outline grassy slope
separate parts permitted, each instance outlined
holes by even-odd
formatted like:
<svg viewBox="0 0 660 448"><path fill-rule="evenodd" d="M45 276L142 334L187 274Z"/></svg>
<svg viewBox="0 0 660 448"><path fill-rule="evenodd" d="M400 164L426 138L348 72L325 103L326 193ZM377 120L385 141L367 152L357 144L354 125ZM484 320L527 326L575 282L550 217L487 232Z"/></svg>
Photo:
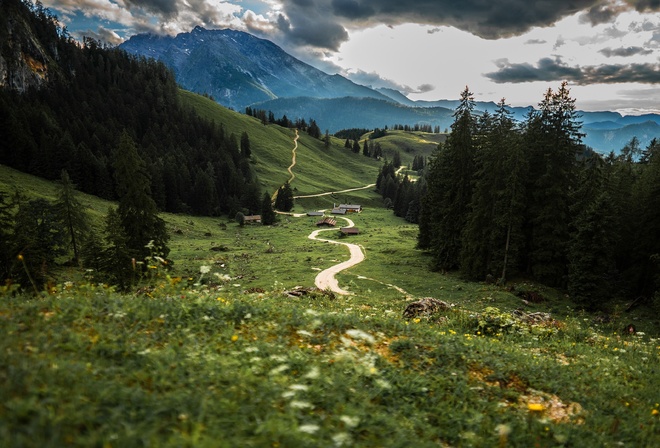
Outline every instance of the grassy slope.
<svg viewBox="0 0 660 448"><path fill-rule="evenodd" d="M313 194L329 191L347 189L374 183L380 166L380 162L357 155L343 148L343 141L333 138L331 148L326 150L322 141L310 137L304 133L300 133L297 155L298 166L294 167L295 179L291 185L295 190L295 194ZM286 168L291 164L294 135L294 130L274 125L263 126L257 119L231 111L204 97L185 91L181 91L182 98L198 110L201 115L224 125L227 132L233 133L239 138L243 131L249 134L255 169L262 185L268 191L274 191L290 178Z"/></svg>
<svg viewBox="0 0 660 448"><path fill-rule="evenodd" d="M346 249L308 240L315 218L283 217L278 227L239 226L225 219L164 215L172 236L173 273L161 273L157 286L138 295L120 296L103 287L63 283L55 294L40 298L0 296L0 439L10 446L79 445L133 446L140 444L168 446L408 446L414 439L416 446L656 446L660 436L658 385L660 381L660 341L651 337L656 330L640 309L628 314L614 308L611 323L603 324L570 309L570 300L554 291L518 282L516 288L538 290L546 301L528 305L505 289L427 271L425 256L414 249L416 228L382 210L369 207L361 214L351 216L363 233L349 240L365 247L366 262L339 275L340 284L354 292L353 296L329 298L318 294L295 299L282 293L296 286L312 286L317 271L347 258ZM303 136L299 156L299 189L325 188L335 175L347 186L355 186L346 171L325 176L307 165L321 163L327 154ZM0 166L0 190L7 191L18 185L28 194L53 199L54 185ZM271 156L284 171L290 160L272 147L259 147L258 128L236 113L224 125L237 134L246 125L259 161ZM403 319L401 314L412 298L432 296L457 305L429 318ZM526 325L512 319L508 312L518 307L527 312L550 311L557 320L548 325ZM81 194L98 223L110 203ZM375 201L373 192L365 189L337 202ZM622 327L632 320L645 335L622 336ZM281 130L281 153L290 141L290 131ZM279 141L270 127L263 127L269 141ZM354 180L369 183L367 173L357 173ZM320 206L333 199L305 200ZM201 275L200 266L211 266L211 272Z"/></svg>

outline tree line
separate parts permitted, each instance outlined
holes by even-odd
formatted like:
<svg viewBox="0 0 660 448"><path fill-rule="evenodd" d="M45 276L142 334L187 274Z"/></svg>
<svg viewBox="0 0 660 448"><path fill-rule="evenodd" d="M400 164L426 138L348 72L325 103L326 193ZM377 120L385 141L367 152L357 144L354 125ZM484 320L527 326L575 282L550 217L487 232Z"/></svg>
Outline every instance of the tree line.
<svg viewBox="0 0 660 448"><path fill-rule="evenodd" d="M599 155L582 144L581 124L568 88L564 82L556 91L548 89L539 105L521 124L513 120L503 99L494 114L475 115L473 94L465 88L446 142L440 145L424 168L424 177L414 185L406 178L395 180L392 167L385 165L379 178L379 188L395 205L398 197L415 192L403 216L417 213L419 225L418 247L431 253L433 270L458 270L465 278L476 280L491 278L503 280L516 276L524 276L568 291L572 298L586 308L597 308L613 298L645 298L650 301L657 295L660 273L660 142L654 139L643 151L634 138L619 154Z"/></svg>

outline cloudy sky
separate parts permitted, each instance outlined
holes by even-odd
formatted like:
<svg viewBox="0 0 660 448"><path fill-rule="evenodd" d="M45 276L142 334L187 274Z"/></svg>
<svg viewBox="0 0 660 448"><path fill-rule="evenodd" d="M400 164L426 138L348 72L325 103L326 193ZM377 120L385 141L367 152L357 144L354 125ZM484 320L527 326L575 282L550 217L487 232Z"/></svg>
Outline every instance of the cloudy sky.
<svg viewBox="0 0 660 448"><path fill-rule="evenodd" d="M74 37L89 36L111 44L117 44L137 33L175 34L188 31L199 25L208 29L231 28L248 32L276 43L289 53L328 73L338 73L364 85L396 88L414 100L456 99L467 84L478 101L498 101L503 97L510 105L536 105L548 88L556 89L563 80L568 81L579 108L585 110L616 110L629 115L660 110L660 0L280 0L42 0L43 5L51 9Z"/></svg>

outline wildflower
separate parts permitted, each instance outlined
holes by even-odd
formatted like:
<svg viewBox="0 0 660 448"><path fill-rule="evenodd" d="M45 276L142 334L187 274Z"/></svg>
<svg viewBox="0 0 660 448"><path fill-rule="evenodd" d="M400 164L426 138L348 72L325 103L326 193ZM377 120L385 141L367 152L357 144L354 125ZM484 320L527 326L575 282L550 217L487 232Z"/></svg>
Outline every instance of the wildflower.
<svg viewBox="0 0 660 448"><path fill-rule="evenodd" d="M312 367L308 373L304 375L305 378L310 379L315 379L319 377L320 375L320 371L318 367L314 366L315 367Z"/></svg>
<svg viewBox="0 0 660 448"><path fill-rule="evenodd" d="M202 265L201 267L200 265L200 273L203 274L209 273L211 269L211 267L206 265Z"/></svg>
<svg viewBox="0 0 660 448"><path fill-rule="evenodd" d="M352 428L357 427L360 421L360 418L356 416L352 417L347 415L341 415L340 419L347 427Z"/></svg>
<svg viewBox="0 0 660 448"><path fill-rule="evenodd" d="M545 408L543 404L539 403L528 403L528 410L534 412L542 412Z"/></svg>
<svg viewBox="0 0 660 448"><path fill-rule="evenodd" d="M414 323L418 323L422 320L420 318L416 318L414 319L413 320Z"/></svg>
<svg viewBox="0 0 660 448"><path fill-rule="evenodd" d="M304 424L306 425L302 425L298 428L300 432L308 433L309 434L313 434L317 432L320 428L318 425L310 424Z"/></svg>
<svg viewBox="0 0 660 448"><path fill-rule="evenodd" d="M18 254L17 259L22 262L24 259L23 255L22 254Z"/></svg>
<svg viewBox="0 0 660 448"><path fill-rule="evenodd" d="M285 364L283 364L273 369L268 373L271 375L276 375L280 374L289 369L289 366Z"/></svg>
<svg viewBox="0 0 660 448"><path fill-rule="evenodd" d="M234 335L236 334L232 335L231 340L232 342L236 342L238 339L239 338L238 335Z"/></svg>
<svg viewBox="0 0 660 448"><path fill-rule="evenodd" d="M290 404L291 407L295 409L302 409L313 408L313 406L311 403L304 401L293 400Z"/></svg>
<svg viewBox="0 0 660 448"><path fill-rule="evenodd" d="M391 389L391 384L387 381L383 379L379 378L374 382L382 389Z"/></svg>
<svg viewBox="0 0 660 448"><path fill-rule="evenodd" d="M289 390L290 389L294 391L304 391L308 390L309 387L307 385L299 384L293 384L289 386Z"/></svg>
<svg viewBox="0 0 660 448"><path fill-rule="evenodd" d="M660 411L657 409L652 409L651 414L651 415L655 416L660 415Z"/></svg>
<svg viewBox="0 0 660 448"><path fill-rule="evenodd" d="M346 444L350 444L351 442L351 435L345 432L341 432L333 436L332 439L336 446L340 447Z"/></svg>
<svg viewBox="0 0 660 448"><path fill-rule="evenodd" d="M350 337L354 339L360 339L367 343L371 344L375 343L375 338L369 334L361 330L355 329L350 329L346 331L346 334Z"/></svg>

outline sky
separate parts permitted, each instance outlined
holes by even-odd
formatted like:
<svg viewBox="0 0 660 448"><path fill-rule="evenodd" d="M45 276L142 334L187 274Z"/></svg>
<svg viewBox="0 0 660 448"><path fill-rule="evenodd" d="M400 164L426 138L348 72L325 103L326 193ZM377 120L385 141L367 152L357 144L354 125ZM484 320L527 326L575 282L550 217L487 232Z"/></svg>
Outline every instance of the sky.
<svg viewBox="0 0 660 448"><path fill-rule="evenodd" d="M413 100L457 99L467 85L477 101L504 101L513 106L538 105L547 89L555 90L566 80L579 110L610 110L629 115L660 112L660 0L247 0L41 0L58 18L73 38L90 37L114 46L136 34L147 33L176 35L199 26L209 29L233 28L272 41L297 58L329 74L339 74L366 86L395 88Z"/></svg>

